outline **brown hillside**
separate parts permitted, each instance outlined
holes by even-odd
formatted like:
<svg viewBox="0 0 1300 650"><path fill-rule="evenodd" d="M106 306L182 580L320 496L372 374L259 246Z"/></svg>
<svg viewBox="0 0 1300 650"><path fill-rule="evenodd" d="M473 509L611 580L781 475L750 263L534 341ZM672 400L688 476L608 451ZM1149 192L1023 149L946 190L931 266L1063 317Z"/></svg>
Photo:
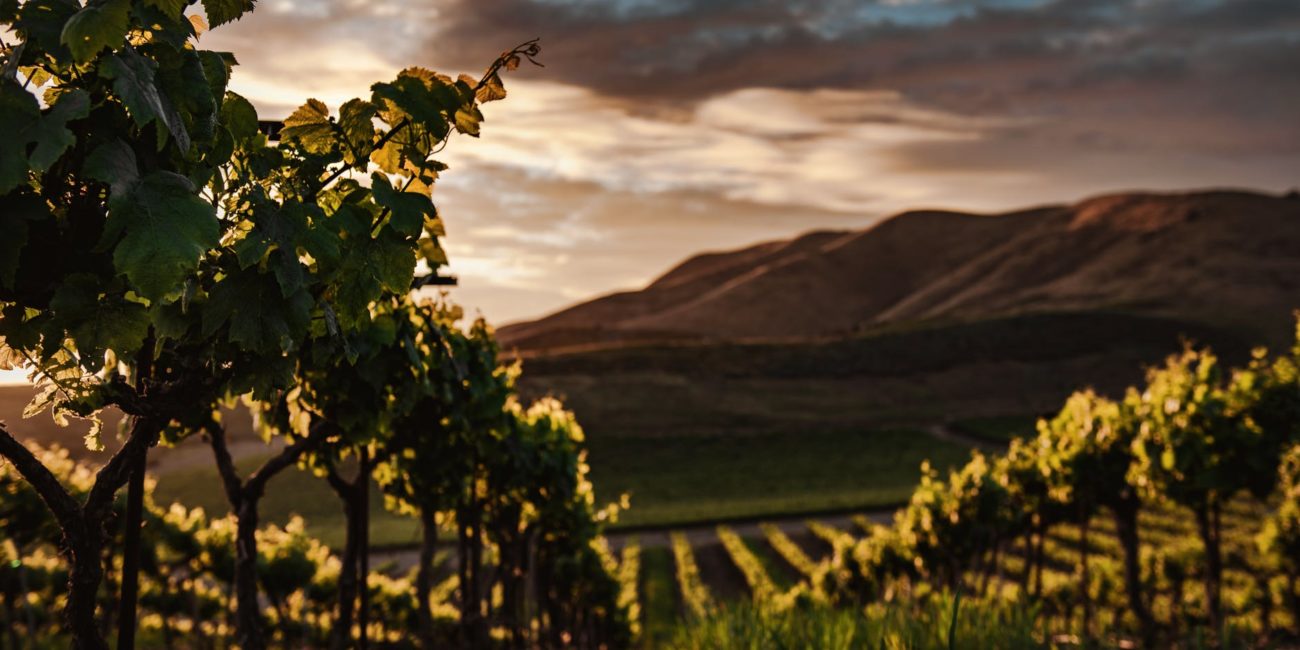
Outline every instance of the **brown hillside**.
<svg viewBox="0 0 1300 650"><path fill-rule="evenodd" d="M936 211L905 212L862 232L814 232L792 240L766 243L736 251L692 257L640 291L622 292L577 305L540 320L503 327L499 334L506 346L527 350L627 341L690 339L732 340L837 336L896 323L936 320L969 320L1038 312L1108 310L1179 319L1233 329L1275 344L1287 340L1290 311L1300 305L1300 200L1245 192L1216 191L1179 194L1126 194L1098 197L1070 206L1047 207L994 215Z"/></svg>

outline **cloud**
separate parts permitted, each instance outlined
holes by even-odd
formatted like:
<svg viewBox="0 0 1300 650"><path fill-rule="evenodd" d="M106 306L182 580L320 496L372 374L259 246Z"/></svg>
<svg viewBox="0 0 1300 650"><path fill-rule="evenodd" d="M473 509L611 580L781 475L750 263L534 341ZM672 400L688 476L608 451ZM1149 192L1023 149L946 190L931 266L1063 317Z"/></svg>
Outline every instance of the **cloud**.
<svg viewBox="0 0 1300 650"><path fill-rule="evenodd" d="M996 126L991 120L962 117L912 106L895 93L832 90L804 92L767 88L750 88L712 97L669 120L636 115L584 88L543 82L517 82L509 100L487 107L487 126L481 141L454 145L445 157L455 170L466 165L490 165L519 168L537 176L592 183L603 190L646 192L685 190L714 193L730 199L775 205L806 205L831 210L862 212L885 198L916 198L930 182L889 175L890 152L904 144L926 142L956 142L980 138L984 129ZM888 178L888 185L863 182Z"/></svg>
<svg viewBox="0 0 1300 650"><path fill-rule="evenodd" d="M541 35L548 67L537 74L623 100L632 106L695 102L747 88L891 90L899 92L908 102L960 114L1005 117L1049 117L1055 133L1087 134L1097 132L1158 148L1176 139L1183 149L1254 148L1300 150L1293 112L1300 94L1300 4L1289 0L898 0L807 2L693 0L664 3L533 0L466 0L445 5L427 49L438 57L461 63L482 59L512 42ZM1157 115L1170 115L1177 130L1151 129Z"/></svg>

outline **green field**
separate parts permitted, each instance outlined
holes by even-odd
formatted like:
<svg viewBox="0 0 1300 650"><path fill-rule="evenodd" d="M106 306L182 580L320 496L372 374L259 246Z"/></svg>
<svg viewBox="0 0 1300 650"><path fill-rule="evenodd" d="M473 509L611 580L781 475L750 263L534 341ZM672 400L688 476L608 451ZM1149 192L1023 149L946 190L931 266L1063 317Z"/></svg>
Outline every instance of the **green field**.
<svg viewBox="0 0 1300 650"><path fill-rule="evenodd" d="M263 522L282 524L296 513L305 519L307 532L333 548L341 548L344 538L344 525L342 504L324 480L298 468L291 468L272 479L261 503L260 514ZM163 505L176 501L192 507L199 506L211 513L225 513L230 510L218 475L214 467L204 466L161 474L153 498ZM420 539L418 522L411 518L397 516L384 510L382 497L376 488L371 494L371 509L372 515L371 542L375 545L417 545ZM236 464L245 475L262 462L264 458L244 458Z"/></svg>
<svg viewBox="0 0 1300 650"><path fill-rule="evenodd" d="M966 459L966 449L915 431L868 431L808 432L738 436L669 436L654 438L591 439L590 443L592 474L599 499L612 500L625 491L632 496L632 508L618 522L623 526L662 525L835 510L876 508L900 503L908 498L918 481L920 463L927 459L942 469Z"/></svg>
<svg viewBox="0 0 1300 650"><path fill-rule="evenodd" d="M906 500L919 478L919 466L925 458L942 468L964 461L966 449L915 431L868 431L864 432L812 432L735 437L715 436L689 436L637 439L590 440L590 460L598 501L612 501L625 492L632 496L632 508L622 515L616 527L676 525L695 522L889 506ZM260 509L265 522L283 523L294 513L306 518L308 531L335 548L343 541L342 509L323 479L293 468L274 478ZM177 501L218 513L229 511L215 468L200 466L159 475L155 499L164 504ZM372 543L379 545L407 545L419 542L416 522L385 512L379 490L372 493ZM239 463L242 472L251 471L262 459L249 457Z"/></svg>
<svg viewBox="0 0 1300 650"><path fill-rule="evenodd" d="M1031 415L1004 415L1002 416L979 417L964 419L953 422L949 425L953 430L973 437L995 442L1008 442L1015 437L1029 438L1035 435L1038 417Z"/></svg>

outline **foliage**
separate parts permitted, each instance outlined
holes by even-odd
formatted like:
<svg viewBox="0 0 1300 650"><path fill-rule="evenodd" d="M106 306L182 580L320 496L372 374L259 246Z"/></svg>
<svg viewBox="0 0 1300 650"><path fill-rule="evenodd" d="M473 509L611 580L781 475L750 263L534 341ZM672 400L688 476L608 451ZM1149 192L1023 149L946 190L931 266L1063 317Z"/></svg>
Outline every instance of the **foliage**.
<svg viewBox="0 0 1300 650"><path fill-rule="evenodd" d="M733 562L743 575L753 602L764 605L772 604L780 594L780 590L772 580L762 563L740 536L727 526L718 526L717 535Z"/></svg>
<svg viewBox="0 0 1300 650"><path fill-rule="evenodd" d="M599 563L592 545L610 511L596 511L577 425L555 402L523 410L511 403L514 370L499 365L490 329L481 321L463 332L456 307L412 302L418 262L433 274L448 261L440 243L445 231L429 191L446 166L434 158L455 134L478 136L484 119L478 105L506 97L500 74L539 53L535 41L505 53L478 79L410 68L335 108L311 98L285 120L277 142L267 138L249 101L226 89L236 61L230 54L201 50L192 2L42 0L0 4L0 22L17 43L4 46L0 82L0 260L0 369L28 365L42 388L27 414L49 410L59 422L117 407L130 416L126 442L95 475L58 453L33 452L0 428L0 452L14 463L0 474L0 510L23 581L29 555L43 568L60 537L68 571L67 627L77 647L106 648L97 620L119 615L125 644L138 619L148 631L158 626L168 645L180 634L230 636L216 613L237 602L237 643L246 648L345 642L355 633L391 640L433 610L430 582L368 572L366 491L375 475L396 509L437 521L488 504L535 529L533 562L551 579L541 596L545 634L619 645L628 641L616 583ZM174 443L200 431L209 438L234 518L208 520L201 511L157 510L132 482L131 498L145 498L149 539L135 551L137 521L114 515L116 490L142 471L151 446ZM256 508L271 477L298 462L328 476L344 498L350 532L341 559L304 533L302 521L261 529ZM254 407L266 434L285 443L260 468L240 477L225 440L218 409L240 399ZM253 8L248 0L202 0L203 11L213 28L236 20ZM473 535L474 558L507 542L503 517L489 538ZM123 579L122 602L102 597L105 569ZM352 626L352 596L377 618ZM139 605L124 586L143 571ZM86 443L101 448L97 423Z"/></svg>
<svg viewBox="0 0 1300 650"><path fill-rule="evenodd" d="M676 582L681 591L681 598L688 616L699 618L706 616L712 608L712 596L703 582L689 541L683 533L675 532L671 534L671 543L676 571Z"/></svg>
<svg viewBox="0 0 1300 650"><path fill-rule="evenodd" d="M818 572L818 565L792 540L777 525L770 523L765 523L761 525L762 532L769 543L786 562L803 576L810 578Z"/></svg>
<svg viewBox="0 0 1300 650"><path fill-rule="evenodd" d="M824 648L828 650L858 648L887 648L893 650L936 650L954 647L1015 649L1047 647L1035 636L1033 608L1003 604L962 604L953 625L953 600L949 595L930 599L911 607L869 607L865 612L819 606L780 611L753 605L740 605L724 608L697 622L680 628L668 647L686 649ZM955 630L953 644L948 639L949 629Z"/></svg>

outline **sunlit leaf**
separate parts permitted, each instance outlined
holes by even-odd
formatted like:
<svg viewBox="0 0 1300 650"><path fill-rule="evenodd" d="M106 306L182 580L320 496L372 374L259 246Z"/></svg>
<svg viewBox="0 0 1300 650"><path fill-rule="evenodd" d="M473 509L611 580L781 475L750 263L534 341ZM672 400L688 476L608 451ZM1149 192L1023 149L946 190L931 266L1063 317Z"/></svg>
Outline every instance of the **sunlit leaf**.
<svg viewBox="0 0 1300 650"><path fill-rule="evenodd" d="M115 49L123 44L129 24L130 0L108 0L101 3L87 5L70 18L64 26L61 35L61 40L68 48L77 62L83 63L88 61L105 48Z"/></svg>

